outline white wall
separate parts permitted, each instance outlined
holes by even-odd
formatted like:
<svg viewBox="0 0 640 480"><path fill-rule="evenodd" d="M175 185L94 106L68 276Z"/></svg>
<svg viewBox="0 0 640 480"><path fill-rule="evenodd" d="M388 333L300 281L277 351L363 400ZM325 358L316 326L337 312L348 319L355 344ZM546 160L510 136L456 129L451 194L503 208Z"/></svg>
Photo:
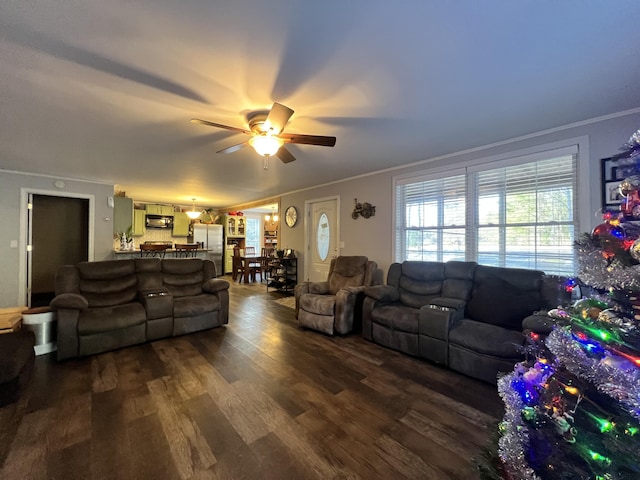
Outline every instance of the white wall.
<svg viewBox="0 0 640 480"><path fill-rule="evenodd" d="M465 165L481 159L529 149L543 145L562 143L570 139L582 139L587 149L580 152L578 169L580 173L578 189L586 198L579 198L580 231L591 231L593 227L603 222L598 213L600 206L600 159L619 153L619 149L640 126L640 110L634 110L611 118L560 128L491 146L450 155L445 158L427 160L411 166L399 168L293 193L281 195L281 208L283 213L289 205L295 205L302 216L305 201L330 196L340 196L340 214L341 240L344 244L341 255L365 255L376 261L383 270L385 279L388 268L393 261L392 243L393 239L393 177L435 169L452 168ZM304 218L295 227L289 228L283 223L281 236L282 248L293 248L298 256L298 279L303 281L304 263ZM368 202L376 207L376 215L368 219L359 218L354 221L351 217L355 197L360 202Z"/></svg>
<svg viewBox="0 0 640 480"><path fill-rule="evenodd" d="M92 199L93 210L89 213L93 218L93 256L90 260L111 259L113 244L113 209L108 206L107 200L109 196L113 196L114 189L113 185L67 179L62 179L65 187L57 188L54 184L59 178L50 176L32 175L0 170L0 217L2 224L0 231L0 307L19 306L25 304L26 298L22 295L26 282L24 277L26 230L26 211L21 204L24 192L33 191L42 194L78 196ZM13 241L16 246L11 246Z"/></svg>

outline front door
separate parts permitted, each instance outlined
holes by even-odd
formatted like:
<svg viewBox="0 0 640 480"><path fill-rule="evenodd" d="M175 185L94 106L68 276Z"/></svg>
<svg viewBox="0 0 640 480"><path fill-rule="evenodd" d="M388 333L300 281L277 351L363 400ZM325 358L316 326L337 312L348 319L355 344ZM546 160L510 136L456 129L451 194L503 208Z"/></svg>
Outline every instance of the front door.
<svg viewBox="0 0 640 480"><path fill-rule="evenodd" d="M338 213L339 209L339 196L334 198L314 200L305 203L306 216L309 220L307 225L305 242L307 249L304 257L310 261L305 261L305 277L310 281L326 281L327 279L331 260L339 255L338 247L339 229Z"/></svg>

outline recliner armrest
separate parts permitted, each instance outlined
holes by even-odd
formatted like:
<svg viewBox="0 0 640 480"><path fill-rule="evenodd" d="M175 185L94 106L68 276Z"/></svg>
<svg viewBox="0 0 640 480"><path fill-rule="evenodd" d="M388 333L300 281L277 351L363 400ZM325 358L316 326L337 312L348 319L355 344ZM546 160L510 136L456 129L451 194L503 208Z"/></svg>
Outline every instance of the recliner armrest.
<svg viewBox="0 0 640 480"><path fill-rule="evenodd" d="M350 293L358 294L359 293L364 293L365 288L368 288L364 286L351 286L349 287L345 287L341 290L345 290L349 292Z"/></svg>
<svg viewBox="0 0 640 480"><path fill-rule="evenodd" d="M531 315L523 319L522 324L522 331L529 330L537 334L541 334L546 335L552 332L553 326L553 319L544 313L539 312Z"/></svg>
<svg viewBox="0 0 640 480"><path fill-rule="evenodd" d="M381 302L394 302L398 301L400 297L398 289L392 286L386 285L375 285L377 286L364 287L364 293L365 295L374 299Z"/></svg>
<svg viewBox="0 0 640 480"><path fill-rule="evenodd" d="M50 303L50 307L56 309L65 309L86 310L88 307L88 303L87 299L83 296L79 294L71 293L64 293L56 296Z"/></svg>
<svg viewBox="0 0 640 480"><path fill-rule="evenodd" d="M323 282L308 282L307 287L308 285L308 293L315 294L325 295L330 293L329 282L325 281Z"/></svg>
<svg viewBox="0 0 640 480"><path fill-rule="evenodd" d="M211 278L204 282L202 287L204 292L214 294L220 291L228 290L230 286L229 282L223 279Z"/></svg>

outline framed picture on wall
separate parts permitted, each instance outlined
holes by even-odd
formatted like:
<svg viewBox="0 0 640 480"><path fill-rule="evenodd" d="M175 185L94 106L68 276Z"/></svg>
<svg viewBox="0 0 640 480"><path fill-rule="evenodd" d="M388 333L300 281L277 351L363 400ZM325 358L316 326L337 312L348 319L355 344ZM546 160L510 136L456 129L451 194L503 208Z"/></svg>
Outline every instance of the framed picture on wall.
<svg viewBox="0 0 640 480"><path fill-rule="evenodd" d="M615 164L612 157L601 159L601 174L602 190L601 194L602 200L602 209L611 209L618 206L622 200L622 196L619 194L618 187L624 177L621 170Z"/></svg>

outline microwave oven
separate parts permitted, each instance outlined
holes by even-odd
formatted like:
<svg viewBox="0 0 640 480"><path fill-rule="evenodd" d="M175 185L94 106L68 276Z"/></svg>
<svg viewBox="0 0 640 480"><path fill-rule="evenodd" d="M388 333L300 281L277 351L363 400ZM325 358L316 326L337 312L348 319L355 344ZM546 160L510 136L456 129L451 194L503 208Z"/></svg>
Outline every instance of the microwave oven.
<svg viewBox="0 0 640 480"><path fill-rule="evenodd" d="M173 228L173 217L169 216L153 215L146 215L146 228Z"/></svg>

